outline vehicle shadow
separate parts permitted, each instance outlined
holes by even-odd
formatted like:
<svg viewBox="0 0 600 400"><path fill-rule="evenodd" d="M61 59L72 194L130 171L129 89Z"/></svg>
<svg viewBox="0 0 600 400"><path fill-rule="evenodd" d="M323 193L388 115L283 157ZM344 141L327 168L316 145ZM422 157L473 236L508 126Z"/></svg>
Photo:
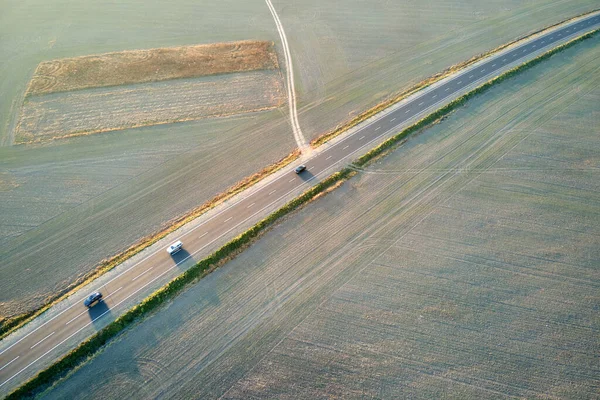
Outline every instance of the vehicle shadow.
<svg viewBox="0 0 600 400"><path fill-rule="evenodd" d="M310 181L315 179L316 177L310 171L306 170L297 175L305 182Z"/></svg>
<svg viewBox="0 0 600 400"><path fill-rule="evenodd" d="M194 262L194 260L190 253L186 250L182 249L176 253L171 255L172 260L177 264L179 264L185 261L188 262Z"/></svg>
<svg viewBox="0 0 600 400"><path fill-rule="evenodd" d="M102 300L92 307L88 309L88 315L92 323L97 330L101 329L103 327L99 320L106 317L106 316L110 317L111 313L110 309L106 303L106 302Z"/></svg>

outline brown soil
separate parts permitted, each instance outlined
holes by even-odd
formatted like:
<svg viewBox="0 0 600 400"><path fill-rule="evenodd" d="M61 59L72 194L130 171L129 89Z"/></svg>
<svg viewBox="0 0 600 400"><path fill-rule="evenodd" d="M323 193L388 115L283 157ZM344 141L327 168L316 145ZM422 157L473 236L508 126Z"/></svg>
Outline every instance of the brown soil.
<svg viewBox="0 0 600 400"><path fill-rule="evenodd" d="M43 94L89 88L157 81L247 71L279 68L273 42L263 41L239 41L226 43L141 50L126 51L54 60L40 63L37 68L28 88L27 95Z"/></svg>

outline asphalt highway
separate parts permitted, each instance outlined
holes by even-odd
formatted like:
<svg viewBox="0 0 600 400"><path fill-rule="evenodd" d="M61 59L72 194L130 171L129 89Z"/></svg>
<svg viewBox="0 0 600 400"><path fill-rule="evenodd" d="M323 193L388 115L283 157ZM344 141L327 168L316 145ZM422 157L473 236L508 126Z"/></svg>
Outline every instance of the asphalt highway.
<svg viewBox="0 0 600 400"><path fill-rule="evenodd" d="M510 50L459 74L455 77L432 89L424 91L422 95L375 120L353 134L342 139L306 161L307 170L298 175L292 170L253 192L245 198L231 205L180 238L183 243L183 250L171 257L164 248L150 255L99 288L104 296L103 302L88 310L83 304L84 297L0 352L0 388L6 385L15 387L23 378L23 371L35 370L37 362L45 357L57 357L66 350L58 347L100 318L111 318L110 311L164 275L195 254L229 233L242 223L262 213L268 208L284 201L287 195L297 190L301 186L307 186L317 182L320 174L326 172L342 160L360 152L368 150L377 141L397 130L399 125L453 98L464 88L494 74L505 67L523 59L533 52L551 45L577 33L583 33L600 24L600 15L593 15L576 23L548 33L520 46Z"/></svg>

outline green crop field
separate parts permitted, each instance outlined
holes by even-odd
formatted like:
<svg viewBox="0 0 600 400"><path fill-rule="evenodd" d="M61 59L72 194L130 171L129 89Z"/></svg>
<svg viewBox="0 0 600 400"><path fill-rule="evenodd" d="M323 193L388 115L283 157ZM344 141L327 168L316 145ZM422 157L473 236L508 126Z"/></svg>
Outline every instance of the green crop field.
<svg viewBox="0 0 600 400"><path fill-rule="evenodd" d="M600 37L595 37L559 54L475 98L440 123L414 137L386 157L370 165L332 193L315 201L271 230L252 247L204 279L142 323L130 329L77 371L45 393L45 398L133 397L214 398L595 398L600 384L597 356L600 351L600 263L600 86Z"/></svg>
<svg viewBox="0 0 600 400"><path fill-rule="evenodd" d="M516 0L470 1L457 0L445 1L434 0L414 1L352 1L337 0L324 2L316 0L297 1L281 0L275 3L289 38L291 50L297 72L300 114L300 122L307 137L313 138L331 130L337 125L368 108L447 68L546 26L559 22L567 16L585 12L598 7L597 1L572 2L537 0L525 2Z"/></svg>
<svg viewBox="0 0 600 400"><path fill-rule="evenodd" d="M182 0L154 3L132 0L106 4L88 0L59 2L6 0L0 18L0 186L0 317L10 316L39 307L46 299L94 269L100 261L121 251L249 175L288 154L296 146L287 120L285 104L276 110L234 117L137 128L45 143L15 145L19 139L15 136L27 85L39 63L59 59L122 51L214 43L241 40L262 40L275 42L281 66L281 47L273 19L264 0L231 0L203 3ZM426 3L402 2L274 2L288 36L295 65L301 111L300 122L306 135L311 138L335 127L350 116L451 65L540 28L597 7L595 0L570 1L554 0L474 2L449 2L437 0ZM31 119L24 122L23 136L31 137L38 130L45 139L93 129L101 130L248 111L256 108L247 106L256 85L248 85L230 107L198 106L168 91L153 100L159 103L150 117L143 113L148 103L127 105L116 97L105 101L85 99L90 107L75 112L92 113L86 126L82 120L46 117L49 111L75 107L60 96L43 105L26 98L26 112L34 108ZM276 96L282 92L263 86L256 96ZM254 104L262 109L280 104L280 98ZM207 100L228 99L216 90ZM127 106L142 110L133 119ZM176 110L161 106L173 101Z"/></svg>

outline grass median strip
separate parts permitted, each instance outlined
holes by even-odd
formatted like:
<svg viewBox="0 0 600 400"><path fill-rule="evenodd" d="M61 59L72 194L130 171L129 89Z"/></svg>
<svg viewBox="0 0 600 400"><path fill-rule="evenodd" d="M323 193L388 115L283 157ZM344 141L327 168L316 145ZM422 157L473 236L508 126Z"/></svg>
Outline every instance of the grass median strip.
<svg viewBox="0 0 600 400"><path fill-rule="evenodd" d="M287 215L337 187L357 173L354 168L344 168L311 188L270 215L173 280L90 338L85 341L57 362L12 392L7 398L14 399L34 396L67 375L70 371L79 366L92 357L108 342L136 322L140 321L155 311L166 301L172 300L189 285L194 283L213 270L230 260L250 245L278 221ZM487 90L492 86L536 65L555 54L597 34L599 29L572 40L498 76L476 88L395 135L356 160L352 166L360 169L370 162L384 155L410 135L437 122L475 96Z"/></svg>

